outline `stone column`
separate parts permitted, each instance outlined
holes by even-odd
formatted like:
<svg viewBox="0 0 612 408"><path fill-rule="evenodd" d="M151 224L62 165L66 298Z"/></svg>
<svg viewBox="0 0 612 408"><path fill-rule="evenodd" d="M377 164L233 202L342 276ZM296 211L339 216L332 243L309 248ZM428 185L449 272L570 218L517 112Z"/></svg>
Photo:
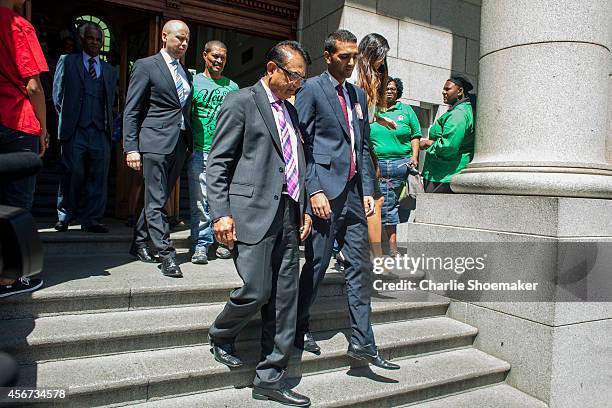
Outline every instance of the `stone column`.
<svg viewBox="0 0 612 408"><path fill-rule="evenodd" d="M612 198L612 158L606 149L610 149L608 120L609 114L608 77L610 73L610 62L612 5L609 0L578 1L574 0L482 0L479 86L475 157L469 167L451 181L453 190L460 193L536 195L568 197Z"/></svg>

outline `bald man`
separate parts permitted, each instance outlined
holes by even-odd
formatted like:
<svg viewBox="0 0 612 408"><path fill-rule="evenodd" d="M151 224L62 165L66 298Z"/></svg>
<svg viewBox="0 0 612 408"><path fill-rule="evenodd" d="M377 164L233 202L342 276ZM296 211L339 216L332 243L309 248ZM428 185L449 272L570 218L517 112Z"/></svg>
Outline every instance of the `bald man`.
<svg viewBox="0 0 612 408"><path fill-rule="evenodd" d="M156 262L155 255L150 251L149 240L155 247L161 264L161 271L165 276L178 278L183 276L176 260L176 252L169 238L169 229L165 204L180 173L186 156L186 149L192 150L191 124L192 76L181 64L179 60L183 57L188 47L190 33L186 24L178 19L166 22L162 30L162 39L163 47L158 54L136 61L131 74L123 120L124 149L128 166L137 171L142 168L145 188L144 207L136 224L130 253L141 261L151 263Z"/></svg>

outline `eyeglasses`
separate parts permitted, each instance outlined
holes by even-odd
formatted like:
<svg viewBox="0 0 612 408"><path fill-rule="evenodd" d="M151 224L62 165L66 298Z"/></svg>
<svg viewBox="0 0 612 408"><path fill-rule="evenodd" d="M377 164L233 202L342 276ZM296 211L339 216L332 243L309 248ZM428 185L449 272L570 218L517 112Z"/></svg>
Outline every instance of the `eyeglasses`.
<svg viewBox="0 0 612 408"><path fill-rule="evenodd" d="M295 72L288 70L279 64L275 62L275 63L279 69L280 68L288 77L291 83L292 82L300 82L300 83L306 79L305 77L296 72Z"/></svg>

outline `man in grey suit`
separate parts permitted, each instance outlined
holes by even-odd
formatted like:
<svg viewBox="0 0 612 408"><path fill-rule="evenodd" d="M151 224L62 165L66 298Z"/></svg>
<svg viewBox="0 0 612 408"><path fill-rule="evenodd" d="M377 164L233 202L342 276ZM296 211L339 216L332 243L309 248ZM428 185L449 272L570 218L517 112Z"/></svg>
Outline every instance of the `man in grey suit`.
<svg viewBox="0 0 612 408"><path fill-rule="evenodd" d="M192 148L191 123L192 75L179 62L188 48L189 36L189 29L184 22L177 20L169 20L162 29L163 48L158 54L136 61L131 75L124 112L123 125L124 147L127 165L135 170L143 169L145 191L144 198L144 207L134 228L134 237L130 253L144 262L156 262L149 250L147 242L152 241L162 262L161 271L166 277L182 277L182 272L176 262L176 251L170 239L169 228L165 204L180 173L186 156L186 151Z"/></svg>
<svg viewBox="0 0 612 408"><path fill-rule="evenodd" d="M79 28L79 32L83 49L82 53L61 56L57 64L53 86L53 101L59 116L59 125L58 134L61 145L61 165L63 173L59 187L57 205L58 221L54 228L59 231L66 231L71 221L78 217L83 231L102 233L109 232L100 222L105 212L107 193L107 180L111 149L112 115L117 79L116 73L112 66L99 58L104 34L99 26L92 23L85 23ZM79 209L79 202L84 204Z"/></svg>
<svg viewBox="0 0 612 408"><path fill-rule="evenodd" d="M309 58L298 42L283 41L272 48L266 56L266 74L255 86L229 93L220 109L208 163L207 184L209 204L217 240L231 249L236 269L245 285L231 292L229 301L208 332L216 360L233 368L243 365L234 349L235 338L256 313L261 310L262 324L262 357L257 366L252 394L255 399L267 399L294 406L310 406L309 399L289 389L282 381L295 336L299 268L299 243L309 235L311 224L310 208L305 192L305 175L306 165L295 107L284 101L291 97L301 84Z"/></svg>
<svg viewBox="0 0 612 408"><path fill-rule="evenodd" d="M346 258L344 271L351 324L351 336L347 353L350 357L368 362L383 369L399 369L398 365L387 361L378 354L370 319L371 283L372 266L369 257L369 247L366 217L374 211L373 184L374 172L369 150L370 134L367 99L363 90L347 82L354 69L358 50L356 37L347 30L339 30L329 35L325 43L324 57L328 70L317 77L308 79L296 97L296 106L304 139L307 164L306 187L314 213L313 233L306 243L306 259L300 278L300 283L296 345L309 352L318 353L320 349L309 331L310 308L313 303L330 261L334 239L341 245Z"/></svg>

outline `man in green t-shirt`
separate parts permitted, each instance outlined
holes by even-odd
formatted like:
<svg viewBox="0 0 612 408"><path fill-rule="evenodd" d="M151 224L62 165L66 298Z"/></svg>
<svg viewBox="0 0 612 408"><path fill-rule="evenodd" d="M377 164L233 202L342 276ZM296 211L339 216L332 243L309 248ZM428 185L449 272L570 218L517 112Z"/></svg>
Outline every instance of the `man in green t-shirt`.
<svg viewBox="0 0 612 408"><path fill-rule="evenodd" d="M228 93L239 88L237 84L222 75L227 59L227 46L220 41L212 40L205 44L203 55L205 66L203 72L194 76L193 83L194 90L192 104L192 132L194 144L194 150L189 160L188 170L189 182L191 222L191 245L193 253L191 260L194 264L208 264L208 248L214 244L214 237L209 210L206 188L206 174L207 160L213 139L218 111ZM219 246L216 250L216 257L224 259L231 258L231 252L226 248Z"/></svg>

